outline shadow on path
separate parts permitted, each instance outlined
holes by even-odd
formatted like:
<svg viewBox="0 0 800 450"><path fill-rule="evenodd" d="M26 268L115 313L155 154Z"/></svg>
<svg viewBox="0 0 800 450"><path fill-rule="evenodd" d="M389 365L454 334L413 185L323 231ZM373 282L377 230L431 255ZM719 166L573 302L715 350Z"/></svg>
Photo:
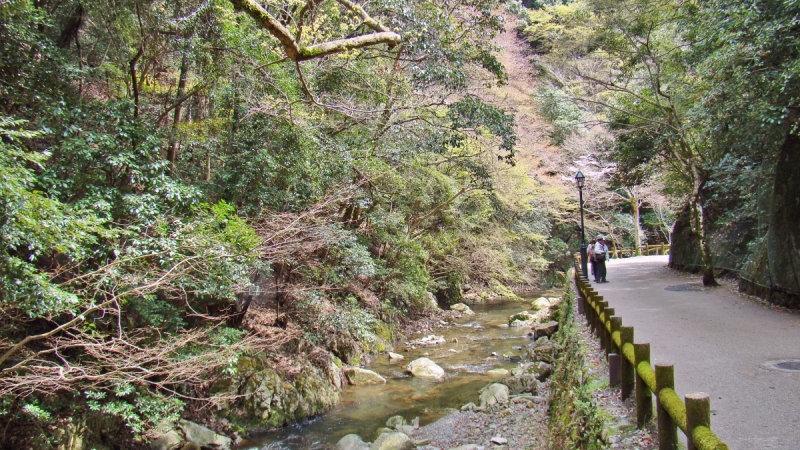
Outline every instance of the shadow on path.
<svg viewBox="0 0 800 450"><path fill-rule="evenodd" d="M670 362L675 365L676 390L681 396L693 392L707 392L711 397L712 429L731 449L800 450L800 372L774 369L793 365L779 363L800 358L800 314L765 304L736 292L735 284L723 282L718 288L703 288L700 277L667 268L667 256L648 256L613 260L607 262L609 283L591 283L623 320L624 325L635 327L635 342L650 343L652 363Z"/></svg>

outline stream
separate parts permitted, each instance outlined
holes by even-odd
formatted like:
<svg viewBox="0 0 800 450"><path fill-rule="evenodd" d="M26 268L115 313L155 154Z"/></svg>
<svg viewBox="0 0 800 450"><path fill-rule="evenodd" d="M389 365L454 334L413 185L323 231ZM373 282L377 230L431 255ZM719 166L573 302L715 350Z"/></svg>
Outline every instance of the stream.
<svg viewBox="0 0 800 450"><path fill-rule="evenodd" d="M404 360L390 361L386 354L376 355L366 368L376 372L388 380L386 384L366 386L347 386L343 391L339 404L322 415L270 432L257 435L240 443L236 450L288 450L332 448L342 436L353 433L360 435L366 441L372 441L377 430L383 426L389 417L401 415L408 420L419 417L421 426L431 423L467 403L478 401L478 391L496 378L485 373L492 369L503 368L509 370L518 366L511 356L524 356L525 346L531 342L527 335L529 327L507 328L508 317L523 310L531 310L530 301L541 296L558 297L557 292L539 292L525 295L524 302L502 299L469 306L475 313L456 320L455 325L434 333L446 339L446 343L435 346L407 349L406 341L396 342L394 351L404 356ZM446 371L445 378L437 381L413 377L405 371L405 365L420 357L429 357ZM418 339L424 335L409 336L409 340Z"/></svg>

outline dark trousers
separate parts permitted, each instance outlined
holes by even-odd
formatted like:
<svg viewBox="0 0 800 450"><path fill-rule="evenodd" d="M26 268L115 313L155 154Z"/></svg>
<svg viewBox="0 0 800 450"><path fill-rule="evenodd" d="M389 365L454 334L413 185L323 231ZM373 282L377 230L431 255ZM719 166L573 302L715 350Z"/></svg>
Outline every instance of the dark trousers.
<svg viewBox="0 0 800 450"><path fill-rule="evenodd" d="M605 261L595 261L594 266L595 282L606 281L606 275L607 273L606 268Z"/></svg>

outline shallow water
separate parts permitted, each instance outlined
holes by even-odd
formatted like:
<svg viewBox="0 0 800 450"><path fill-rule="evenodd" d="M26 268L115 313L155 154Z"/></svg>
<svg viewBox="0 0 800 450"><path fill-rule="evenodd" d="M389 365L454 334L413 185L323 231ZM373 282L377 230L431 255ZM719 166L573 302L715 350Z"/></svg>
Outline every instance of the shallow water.
<svg viewBox="0 0 800 450"><path fill-rule="evenodd" d="M502 355L522 356L530 340L527 336L528 328L507 328L499 325L506 324L509 316L524 310L531 310L529 301L540 296L557 297L557 293L545 292L525 296L526 302L500 300L471 306L476 315L462 317L453 327L434 333L445 338L447 342L438 346L424 347L406 351L406 342L396 343L394 351L405 356L403 360L391 362L386 354L378 355L367 368L378 373L388 380L386 384L369 386L347 386L342 394L340 403L324 414L268 433L264 433L241 443L238 449L271 449L290 450L331 448L342 436L353 433L360 435L367 443L374 440L374 434L391 416L401 415L409 421L416 417L420 417L420 425L426 425L446 415L449 408L458 408L469 402L478 403L478 390L495 379L485 372L497 368L512 369L518 365ZM409 362L421 357L429 357L446 371L445 379L437 381L412 377L404 371ZM423 336L410 336L415 339Z"/></svg>

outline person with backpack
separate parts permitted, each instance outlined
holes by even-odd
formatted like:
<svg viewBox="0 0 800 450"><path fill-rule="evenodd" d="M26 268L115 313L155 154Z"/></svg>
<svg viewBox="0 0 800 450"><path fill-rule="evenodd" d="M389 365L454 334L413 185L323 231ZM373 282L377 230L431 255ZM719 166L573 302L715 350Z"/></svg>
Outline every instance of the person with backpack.
<svg viewBox="0 0 800 450"><path fill-rule="evenodd" d="M587 254L590 267L590 271L593 278L595 274L594 248L594 246L596 242L596 239L592 239L589 244L587 251Z"/></svg>
<svg viewBox="0 0 800 450"><path fill-rule="evenodd" d="M608 282L606 278L607 272L605 263L610 257L610 253L605 241L605 238L602 234L597 236L597 242L592 246L593 250L592 252L594 259L594 281L597 283L603 283Z"/></svg>

